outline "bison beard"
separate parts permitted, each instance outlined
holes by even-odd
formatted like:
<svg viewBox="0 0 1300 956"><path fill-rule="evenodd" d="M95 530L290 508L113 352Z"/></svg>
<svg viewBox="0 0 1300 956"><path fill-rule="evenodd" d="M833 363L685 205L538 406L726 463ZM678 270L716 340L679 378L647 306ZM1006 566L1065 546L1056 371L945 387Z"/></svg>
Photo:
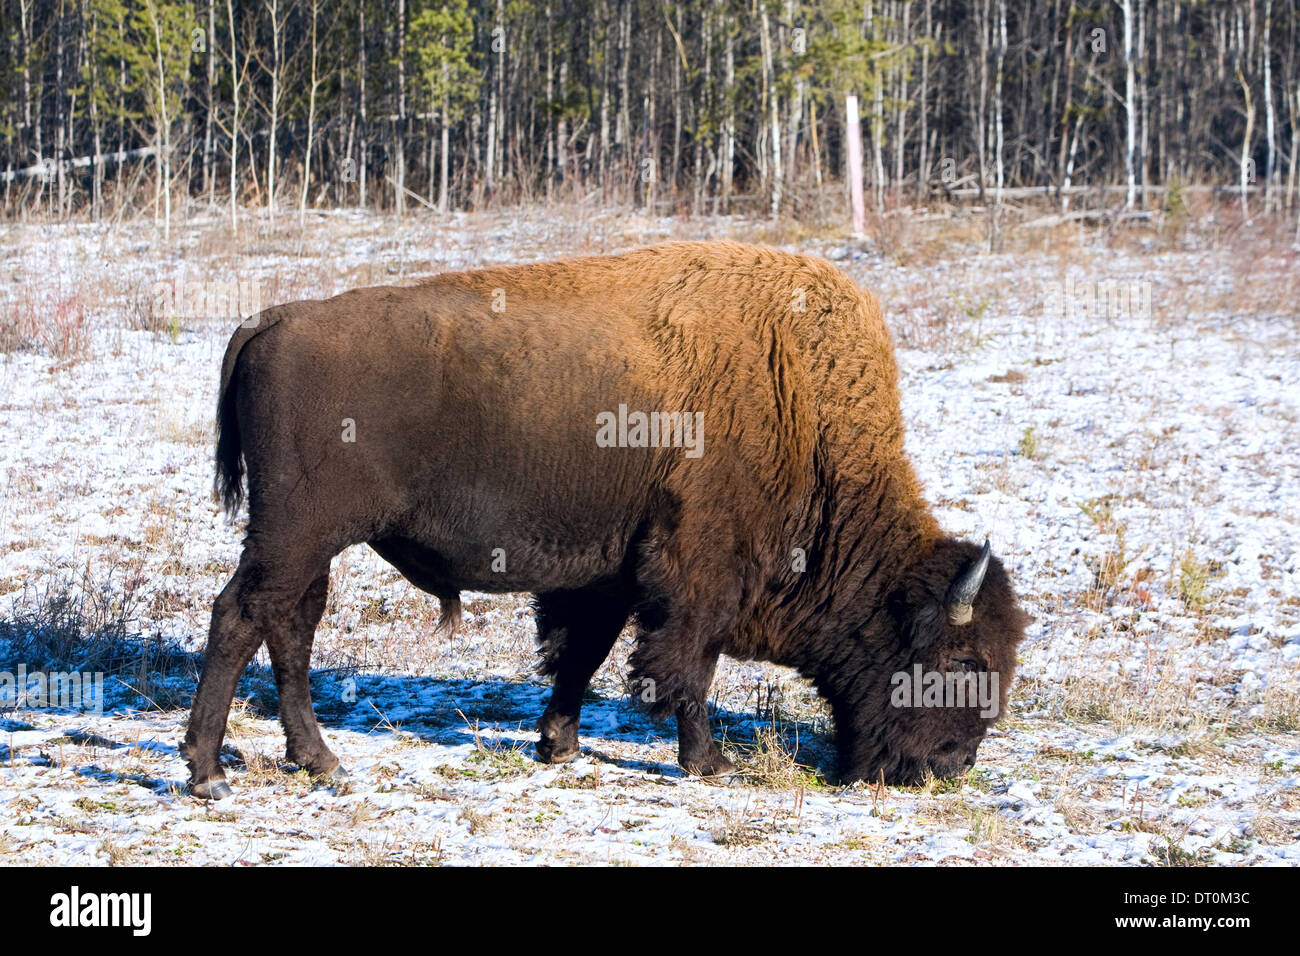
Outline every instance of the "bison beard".
<svg viewBox="0 0 1300 956"><path fill-rule="evenodd" d="M621 255L443 275L409 288L373 288L272 308L235 332L224 357L218 407L217 486L232 513L241 502L246 471L250 523L238 570L217 598L184 748L196 795L218 798L230 792L218 756L236 681L262 641L270 653L290 761L320 775L339 768L314 719L307 679L313 635L326 601L330 560L347 546L366 542L418 587L439 597L451 618L462 590L534 592L543 671L553 677L553 693L539 724L541 759L560 762L575 756L582 693L629 618L637 625L632 677L651 692L653 716L677 718L680 764L690 773L712 775L732 769L710 736L705 701L719 653L788 665L813 681L832 709L843 778L908 782L968 767L990 722L975 708L893 708L889 677L913 669L997 672L1004 706L1025 621L1000 562L974 545L943 536L926 505L905 452L891 340L873 299L824 261L729 243L672 243ZM596 441L598 423L620 407L696 414L708 438L695 458L678 447L605 447Z"/></svg>

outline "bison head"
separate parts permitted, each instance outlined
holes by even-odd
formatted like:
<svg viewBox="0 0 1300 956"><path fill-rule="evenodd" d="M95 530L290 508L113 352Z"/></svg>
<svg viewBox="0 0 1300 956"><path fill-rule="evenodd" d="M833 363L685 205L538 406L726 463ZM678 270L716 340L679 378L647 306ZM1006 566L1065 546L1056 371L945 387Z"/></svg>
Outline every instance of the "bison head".
<svg viewBox="0 0 1300 956"><path fill-rule="evenodd" d="M979 743L1004 710L1015 665L1016 650L1030 618L1020 609L1001 562L983 547L947 538L937 543L901 573L883 603L851 640L851 653L828 692L835 720L842 776L847 780L883 780L892 784L915 784L931 773L937 777L952 777L973 765Z"/></svg>

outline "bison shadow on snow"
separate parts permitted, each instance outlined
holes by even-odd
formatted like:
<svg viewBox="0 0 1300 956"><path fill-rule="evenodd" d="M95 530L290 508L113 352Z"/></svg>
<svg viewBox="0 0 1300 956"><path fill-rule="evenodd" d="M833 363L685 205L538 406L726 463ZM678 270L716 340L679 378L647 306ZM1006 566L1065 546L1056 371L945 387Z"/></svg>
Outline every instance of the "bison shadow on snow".
<svg viewBox="0 0 1300 956"><path fill-rule="evenodd" d="M539 770L550 762L537 754L537 724L546 708L551 688L543 683L494 679L475 680L393 674L343 676L334 671L315 671L311 683L317 719L326 730L414 740L424 747L431 766L443 766L451 760L450 752L444 759L434 748L451 748L479 742L487 752L516 752ZM620 752L625 744L671 748L674 742L673 724L657 722L629 697L604 696L591 688L585 693L578 732L581 741L578 754L628 770L677 777L687 776L672 757L663 761L630 757ZM802 767L832 782L836 776L836 756L833 735L822 721L768 716L709 704L709 718L727 744L737 745L744 773L744 753L756 746L758 731L774 728L789 756ZM280 708L270 668L254 667L245 674L237 694L259 718L276 719ZM223 764L237 772L246 766L238 743L223 746ZM297 769L295 764L281 760L282 768Z"/></svg>

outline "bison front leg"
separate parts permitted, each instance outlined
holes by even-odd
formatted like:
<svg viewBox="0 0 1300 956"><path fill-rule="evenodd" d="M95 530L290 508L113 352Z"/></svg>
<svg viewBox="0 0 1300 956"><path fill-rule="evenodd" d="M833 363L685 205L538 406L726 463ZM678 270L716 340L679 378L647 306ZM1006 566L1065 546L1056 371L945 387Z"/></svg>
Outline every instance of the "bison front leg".
<svg viewBox="0 0 1300 956"><path fill-rule="evenodd" d="M708 558L681 554L672 547L682 538L676 538L668 545L651 549L639 573L642 582L654 584L637 613L643 629L630 660L635 688L654 719L676 718L680 765L689 775L722 776L735 770L732 764L722 753L710 732L706 701L724 639L735 627L742 582L722 564L708 562ZM705 524L697 536L715 542L719 552L728 552L727 536ZM708 597L701 596L700 582L708 582ZM692 539L688 523L678 530ZM682 600L681 595L692 595L694 600Z"/></svg>
<svg viewBox="0 0 1300 956"><path fill-rule="evenodd" d="M681 638L666 628L643 635L632 657L633 681L642 701L648 704L651 716L659 720L673 715L676 719L679 748L679 764L689 775L714 776L730 773L735 769L714 741L707 716L707 695L717 663L717 654L691 650L684 653L678 649Z"/></svg>
<svg viewBox="0 0 1300 956"><path fill-rule="evenodd" d="M707 693L716 664L716 657L700 666L707 668L707 676L691 682L676 709L676 718L679 747L679 764L689 774L706 777L730 774L735 767L722 753L712 735L707 714Z"/></svg>
<svg viewBox="0 0 1300 956"><path fill-rule="evenodd" d="M278 690L280 719L286 735L286 752L288 761L316 775L327 775L338 771L341 764L322 738L313 710L309 683L310 661L314 632L323 613L328 593L328 569L308 587L294 611L289 628L273 628L267 634L267 645Z"/></svg>
<svg viewBox="0 0 1300 956"><path fill-rule="evenodd" d="M573 759L579 752L578 730L583 696L595 672L608 655L629 614L628 602L619 595L595 590L553 592L537 595L537 620L539 640L543 654L542 671L553 675L553 691L545 711L538 723L539 737L537 749L540 760L549 763L560 763Z"/></svg>

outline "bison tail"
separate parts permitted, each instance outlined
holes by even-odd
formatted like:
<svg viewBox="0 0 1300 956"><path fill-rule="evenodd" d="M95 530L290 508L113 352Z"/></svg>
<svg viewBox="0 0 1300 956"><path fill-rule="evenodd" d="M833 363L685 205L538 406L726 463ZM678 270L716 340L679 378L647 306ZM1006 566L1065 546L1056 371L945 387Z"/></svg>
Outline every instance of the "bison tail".
<svg viewBox="0 0 1300 956"><path fill-rule="evenodd" d="M458 592L447 595L438 595L439 605L439 620L434 632L435 636L449 638L455 634L461 622L462 614L462 606Z"/></svg>
<svg viewBox="0 0 1300 956"><path fill-rule="evenodd" d="M233 515L239 508L244 496L242 448L237 418L236 396L232 381L222 382L222 389L218 404L216 457L216 474L213 493L220 499L227 514Z"/></svg>
<svg viewBox="0 0 1300 956"><path fill-rule="evenodd" d="M234 331L228 344L222 362L217 415L216 473L213 492L222 502L227 514L234 515L244 499L243 477L244 473L243 451L237 416L236 368L243 348L249 340L279 322L286 314L285 309L271 308L245 321Z"/></svg>

